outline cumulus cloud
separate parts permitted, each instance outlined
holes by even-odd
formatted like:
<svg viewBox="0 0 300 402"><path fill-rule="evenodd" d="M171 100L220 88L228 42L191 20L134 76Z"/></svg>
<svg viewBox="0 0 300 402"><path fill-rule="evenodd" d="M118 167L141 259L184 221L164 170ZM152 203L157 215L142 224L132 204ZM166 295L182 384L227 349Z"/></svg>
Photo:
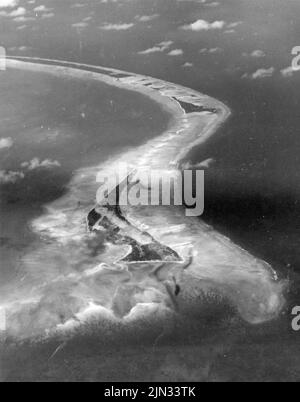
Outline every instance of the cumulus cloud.
<svg viewBox="0 0 300 402"><path fill-rule="evenodd" d="M218 30L223 29L226 25L225 21L217 21L211 22L211 23L205 20L199 19L193 23L186 25L185 25L181 28L185 30L196 31L196 32L199 31Z"/></svg>
<svg viewBox="0 0 300 402"><path fill-rule="evenodd" d="M275 72L275 68L274 67L270 67L269 69L262 68L257 70L257 71L252 74L246 74L242 77L245 78L258 79L269 78L273 76Z"/></svg>
<svg viewBox="0 0 300 402"><path fill-rule="evenodd" d="M33 21L36 19L32 17L27 17L24 15L20 15L22 16L15 17L13 20L16 22L22 22Z"/></svg>
<svg viewBox="0 0 300 402"><path fill-rule="evenodd" d="M261 57L265 57L266 55L264 51L260 50L255 50L249 55L252 57L260 58Z"/></svg>
<svg viewBox="0 0 300 402"><path fill-rule="evenodd" d="M54 9L49 8L44 5L41 5L36 7L32 10L35 12L49 12L53 10Z"/></svg>
<svg viewBox="0 0 300 402"><path fill-rule="evenodd" d="M157 44L153 47L142 51L138 52L138 54L145 55L146 55L159 52L163 52L167 50L173 45L173 41L164 41Z"/></svg>
<svg viewBox="0 0 300 402"><path fill-rule="evenodd" d="M161 47L157 46L154 46L154 47L138 52L138 54L142 55L146 55L154 53L161 52L163 51Z"/></svg>
<svg viewBox="0 0 300 402"><path fill-rule="evenodd" d="M299 69L294 68L291 66L285 68L280 71L282 76L286 78L291 77L295 74L295 73L300 71L300 67Z"/></svg>
<svg viewBox="0 0 300 402"><path fill-rule="evenodd" d="M83 8L87 6L87 4L77 3L73 4L69 7L71 8L75 8L73 9L79 8Z"/></svg>
<svg viewBox="0 0 300 402"><path fill-rule="evenodd" d="M10 47L8 50L11 52L19 51L21 52L25 52L29 50L30 48L26 46L19 46L14 47Z"/></svg>
<svg viewBox="0 0 300 402"><path fill-rule="evenodd" d="M183 68L191 68L195 65L194 64L190 62L186 62L183 66Z"/></svg>
<svg viewBox="0 0 300 402"><path fill-rule="evenodd" d="M81 21L83 22L80 22L72 24L72 27L75 28L80 29L84 29L88 27L89 26L88 22Z"/></svg>
<svg viewBox="0 0 300 402"><path fill-rule="evenodd" d="M0 141L0 150L2 149L9 148L13 146L13 141L10 137L8 138L1 138Z"/></svg>
<svg viewBox="0 0 300 402"><path fill-rule="evenodd" d="M17 9L11 12L9 16L14 17L16 17L21 16L26 14L26 9L23 7L18 7Z"/></svg>
<svg viewBox="0 0 300 402"><path fill-rule="evenodd" d="M199 51L200 54L210 54L221 53L223 50L221 48L217 47L215 48L204 48Z"/></svg>
<svg viewBox="0 0 300 402"><path fill-rule="evenodd" d="M23 16L26 14L26 9L23 7L18 7L18 8L10 12L6 11L0 11L0 16L7 17L11 17L11 18Z"/></svg>
<svg viewBox="0 0 300 402"><path fill-rule="evenodd" d="M266 56L265 52L261 50L257 49L259 50L255 50L250 53L243 53L243 56L248 57L258 58L262 58Z"/></svg>
<svg viewBox="0 0 300 402"><path fill-rule="evenodd" d="M120 31L127 30L133 27L135 25L132 23L122 23L120 24L106 24L101 26L100 29L105 30L111 30Z"/></svg>
<svg viewBox="0 0 300 402"><path fill-rule="evenodd" d="M209 4L211 3L206 3L206 0L176 0L179 2L189 2L202 4L204 5Z"/></svg>
<svg viewBox="0 0 300 402"><path fill-rule="evenodd" d="M56 15L52 12L50 12L42 14L41 18L44 19L49 19L54 17Z"/></svg>
<svg viewBox="0 0 300 402"><path fill-rule="evenodd" d="M228 30L229 29L233 29L243 24L243 22L241 21L238 21L230 23L227 25Z"/></svg>
<svg viewBox="0 0 300 402"><path fill-rule="evenodd" d="M220 30L224 28L226 28L226 33L228 33L235 32L235 28L244 23L241 21L239 21L228 23L222 20L218 20L211 22L201 19L199 19L193 23L182 26L181 29L197 32L202 31L216 30Z"/></svg>
<svg viewBox="0 0 300 402"><path fill-rule="evenodd" d="M207 7L217 7L221 4L218 2L212 2L210 3L205 3L204 5Z"/></svg>
<svg viewBox="0 0 300 402"><path fill-rule="evenodd" d="M159 17L159 14L155 14L151 15L141 15L143 16L138 15L134 18L138 21L141 22L149 22Z"/></svg>
<svg viewBox="0 0 300 402"><path fill-rule="evenodd" d="M0 8L12 8L16 7L19 3L19 0L0 0Z"/></svg>
<svg viewBox="0 0 300 402"><path fill-rule="evenodd" d="M253 73L252 77L253 79L266 78L271 77L274 73L276 68L272 67L268 69L259 69L254 73Z"/></svg>
<svg viewBox="0 0 300 402"><path fill-rule="evenodd" d="M20 172L8 171L0 170L0 184L13 184L17 182L19 180L24 178L25 177L24 173Z"/></svg>
<svg viewBox="0 0 300 402"><path fill-rule="evenodd" d="M25 162L21 164L22 168L26 168L31 171L41 168L46 168L48 169L54 167L60 167L61 165L58 161L54 160L46 159L42 161L38 158L33 158L31 161L27 162Z"/></svg>
<svg viewBox="0 0 300 402"><path fill-rule="evenodd" d="M174 57L183 55L184 53L182 49L175 49L173 50L168 53L169 56L173 56Z"/></svg>

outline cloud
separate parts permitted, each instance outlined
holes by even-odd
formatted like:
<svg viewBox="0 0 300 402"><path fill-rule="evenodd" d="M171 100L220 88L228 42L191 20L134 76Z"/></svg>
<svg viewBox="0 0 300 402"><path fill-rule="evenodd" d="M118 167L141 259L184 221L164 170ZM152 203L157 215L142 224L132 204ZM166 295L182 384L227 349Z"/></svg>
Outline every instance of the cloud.
<svg viewBox="0 0 300 402"><path fill-rule="evenodd" d="M0 8L12 8L16 7L19 3L19 0L0 0Z"/></svg>
<svg viewBox="0 0 300 402"><path fill-rule="evenodd" d="M285 68L280 71L282 76L286 78L292 77L295 73L300 71L300 67L299 69L292 68L294 67L290 66L286 68Z"/></svg>
<svg viewBox="0 0 300 402"><path fill-rule="evenodd" d="M159 52L163 52L167 50L173 45L173 41L164 41L157 44L153 47L145 50L143 51L138 52L138 54L142 55L146 55Z"/></svg>
<svg viewBox="0 0 300 402"><path fill-rule="evenodd" d="M87 4L77 3L73 4L69 7L72 8L83 8L87 6Z"/></svg>
<svg viewBox="0 0 300 402"><path fill-rule="evenodd" d="M23 16L26 14L26 9L23 7L18 7L18 8L10 12L4 11L0 11L0 16L7 17L11 17L11 18Z"/></svg>
<svg viewBox="0 0 300 402"><path fill-rule="evenodd" d="M72 24L73 29L74 28L83 29L88 27L90 25L86 22L80 22Z"/></svg>
<svg viewBox="0 0 300 402"><path fill-rule="evenodd" d="M0 150L5 148L9 148L13 146L13 141L10 137L8 138L1 138L0 141Z"/></svg>
<svg viewBox="0 0 300 402"><path fill-rule="evenodd" d="M159 14L155 14L151 15L146 15L140 16L138 14L135 18L137 21L142 22L149 22L159 17Z"/></svg>
<svg viewBox="0 0 300 402"><path fill-rule="evenodd" d="M100 29L109 31L110 30L120 31L127 30L133 27L135 25L132 23L127 23L129 24L123 23L125 24L106 24L100 27Z"/></svg>
<svg viewBox="0 0 300 402"><path fill-rule="evenodd" d="M183 55L184 53L182 49L175 49L173 50L168 53L169 56L173 56L174 57Z"/></svg>
<svg viewBox="0 0 300 402"><path fill-rule="evenodd" d="M24 178L25 177L24 173L20 172L8 171L0 170L0 184L13 184L17 182L19 180Z"/></svg>
<svg viewBox="0 0 300 402"><path fill-rule="evenodd" d="M143 51L138 52L138 54L142 55L146 55L154 53L161 52L163 51L161 47L157 46L154 46L154 47L147 49Z"/></svg>
<svg viewBox="0 0 300 402"><path fill-rule="evenodd" d="M26 17L22 15L23 16L19 16L13 19L13 21L18 22L22 22L33 21L36 19L32 17Z"/></svg>
<svg viewBox="0 0 300 402"><path fill-rule="evenodd" d="M201 31L215 30L219 30L224 28L226 24L225 21L215 21L211 23L205 20L200 19L195 22L188 25L184 25L181 29L194 31L196 32Z"/></svg>
<svg viewBox="0 0 300 402"><path fill-rule="evenodd" d="M8 50L13 52L18 51L25 52L29 50L30 48L26 46L20 46L18 47L10 47Z"/></svg>
<svg viewBox="0 0 300 402"><path fill-rule="evenodd" d="M186 62L183 66L183 68L191 68L195 65L194 64L190 62Z"/></svg>
<svg viewBox="0 0 300 402"><path fill-rule="evenodd" d="M265 69L263 68L259 69L255 72L254 73L249 75L250 74L244 74L243 78L259 79L268 78L272 77L273 76L275 72L275 68L273 67L268 68L270 69Z"/></svg>
<svg viewBox="0 0 300 402"><path fill-rule="evenodd" d="M31 161L27 162L25 162L21 164L22 168L26 168L31 171L41 168L46 168L48 169L54 167L60 167L61 165L58 161L47 159L46 159L42 161L41 162L39 158L33 158Z"/></svg>
<svg viewBox="0 0 300 402"><path fill-rule="evenodd" d="M49 8L44 5L41 5L36 7L32 10L35 12L49 12L53 10L54 9Z"/></svg>
<svg viewBox="0 0 300 402"><path fill-rule="evenodd" d="M275 69L276 68L272 67L268 69L258 69L256 72L252 74L252 78L254 79L267 78L273 76Z"/></svg>
<svg viewBox="0 0 300 402"><path fill-rule="evenodd" d="M50 12L42 14L41 18L44 19L49 19L54 17L56 15L52 12Z"/></svg>
<svg viewBox="0 0 300 402"><path fill-rule="evenodd" d="M255 50L249 55L252 57L259 58L264 57L267 55L261 50Z"/></svg>
<svg viewBox="0 0 300 402"><path fill-rule="evenodd" d="M232 29L237 27L243 24L243 22L241 21L236 21L238 22L233 22L228 24L227 27L228 29Z"/></svg>
<svg viewBox="0 0 300 402"><path fill-rule="evenodd" d="M212 2L210 3L205 3L204 5L207 7L217 7L221 4L218 2Z"/></svg>
<svg viewBox="0 0 300 402"><path fill-rule="evenodd" d="M10 13L9 16L12 17L16 17L21 16L26 14L26 9L24 7L20 7Z"/></svg>
<svg viewBox="0 0 300 402"><path fill-rule="evenodd" d="M24 25L19 26L15 29L19 30L23 30L27 28L27 25L24 24Z"/></svg>
<svg viewBox="0 0 300 402"><path fill-rule="evenodd" d="M237 32L233 29L227 29L229 30L225 30L224 33L227 34L233 34Z"/></svg>
<svg viewBox="0 0 300 402"><path fill-rule="evenodd" d="M262 58L266 56L265 52L261 50L254 50L253 52L249 53L243 53L243 56L248 57L258 58Z"/></svg>
<svg viewBox="0 0 300 402"><path fill-rule="evenodd" d="M221 53L223 50L221 48L217 47L215 48L204 48L199 51L200 54L210 54Z"/></svg>

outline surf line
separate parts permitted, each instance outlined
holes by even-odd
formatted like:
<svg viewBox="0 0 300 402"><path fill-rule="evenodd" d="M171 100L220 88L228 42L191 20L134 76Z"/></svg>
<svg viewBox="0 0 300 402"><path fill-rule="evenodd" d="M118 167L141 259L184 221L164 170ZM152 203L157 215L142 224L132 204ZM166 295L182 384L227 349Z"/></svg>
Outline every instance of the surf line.
<svg viewBox="0 0 300 402"><path fill-rule="evenodd" d="M57 66L93 72L105 75L114 81L120 82L128 86L142 86L147 92L147 96L150 90L158 91L160 95L167 98L173 103L175 103L184 123L174 127L176 136L183 134L189 126L187 117L190 115L198 115L208 114L217 115L222 111L224 120L229 116L231 112L226 106L215 100L212 101L219 104L219 108L212 106L203 106L204 100L213 99L187 88L154 78L110 68L101 67L85 64L66 61L31 57L7 56L7 60L15 60L27 63L40 63L50 66ZM106 229L114 227L115 231L117 226L110 221L108 215L119 222L118 229L120 231L120 223L131 228L136 236L131 237L123 235L123 239L130 245L131 251L121 260L128 263L169 261L178 262L183 260L176 251L157 242L152 236L147 233L143 233L137 228L136 228L125 218L120 206L117 204L112 208L102 205L100 214L100 206L98 205L89 212L87 218L87 225L89 230L96 230L100 228L99 221L102 225L106 221ZM136 237L146 239L146 244L139 244ZM118 193L121 186L117 185ZM179 169L178 162L175 168Z"/></svg>
<svg viewBox="0 0 300 402"><path fill-rule="evenodd" d="M279 281L276 273L269 264L254 257L245 250L198 219L187 219L168 211L166 216L159 215L155 222L134 210L126 210L124 215L127 222L125 233L134 227L145 243L149 242L149 236L177 253L182 258L178 245L178 240L185 244L191 243L196 254L193 265L188 268L190 276L213 284L214 289L219 289L237 308L242 317L249 322L258 323L270 320L278 315L284 303L283 291L285 286ZM231 114L230 109L221 102L191 89L157 79L119 70L55 60L23 58L7 59L8 67L42 70L48 73L99 80L117 87L142 93L160 104L172 116L169 129L158 137L150 140L145 144L125 152L98 166L92 167L86 175L85 180L93 179L96 170L108 168L113 163L135 161L136 168L162 169L179 170L185 158L193 147L203 143L218 130ZM176 236L168 235L177 226L183 226ZM113 222L117 215L106 209L106 213ZM52 216L55 212L55 208L48 207L48 213ZM119 214L117 226L123 221ZM85 195L87 206L90 199ZM73 191L72 182L68 191ZM162 222L169 227L167 231ZM144 224L147 229L141 230ZM78 173L85 175L80 169ZM51 228L45 228L51 233ZM39 227L39 222L34 226Z"/></svg>

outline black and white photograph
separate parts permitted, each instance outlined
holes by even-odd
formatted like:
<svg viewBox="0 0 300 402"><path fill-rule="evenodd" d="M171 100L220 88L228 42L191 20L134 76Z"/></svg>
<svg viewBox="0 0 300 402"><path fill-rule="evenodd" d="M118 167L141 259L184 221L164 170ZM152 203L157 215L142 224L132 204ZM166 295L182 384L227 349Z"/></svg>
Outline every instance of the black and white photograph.
<svg viewBox="0 0 300 402"><path fill-rule="evenodd" d="M105 398L153 399L176 397L198 400L203 383L300 382L300 0L0 0L0 382L102 383Z"/></svg>

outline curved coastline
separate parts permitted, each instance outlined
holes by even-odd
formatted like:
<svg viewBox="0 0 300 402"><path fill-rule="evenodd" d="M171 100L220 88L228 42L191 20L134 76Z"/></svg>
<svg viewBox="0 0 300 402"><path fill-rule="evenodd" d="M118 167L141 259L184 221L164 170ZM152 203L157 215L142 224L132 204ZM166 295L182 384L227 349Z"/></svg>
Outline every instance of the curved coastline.
<svg viewBox="0 0 300 402"><path fill-rule="evenodd" d="M87 64L57 60L27 57L7 56L7 66L10 68L17 68L33 70L35 67L38 71L42 65L45 72L55 74L59 73L63 75L73 74L80 71L89 78L99 79L111 85L129 90L133 90L149 97L161 105L161 107L173 116L173 121L170 122L170 129L166 131L168 134L185 132L186 142L185 147L180 153L174 146L174 158L169 164L179 167L180 163L189 153L191 149L205 141L218 130L218 129L228 118L231 114L229 107L220 101L191 89L184 87L180 85L143 75L127 72L113 68L99 67ZM216 117L205 129L201 131L201 136L197 132L197 119L207 113L210 109ZM183 102L188 106L199 107L199 111L188 111L184 109ZM156 167L158 168L158 159L156 154ZM163 140L169 141L170 137ZM165 138L166 133L162 133ZM158 138L162 139L162 135ZM55 67L57 71L52 68Z"/></svg>
<svg viewBox="0 0 300 402"><path fill-rule="evenodd" d="M120 162L125 162L141 168L178 170L183 160L194 146L203 143L220 128L231 113L228 107L219 101L190 89L153 78L118 70L54 60L11 57L7 61L7 67L35 70L41 69L51 74L78 76L100 80L118 87L139 92L153 99L172 115L169 129L161 135L138 147L111 158L99 166L79 170L69 186L69 194L47 206L46 214L33 222L34 230L53 239L62 244L87 235L81 217L88 212L97 189L95 177L100 171L104 172ZM270 320L278 315L284 303L283 293L284 285L278 281L276 274L268 264L257 259L206 224L195 218L186 218L181 208L173 209L163 207L154 209L139 208L125 210L126 218L143 232L146 231L159 242L175 251L183 258L187 258L187 249L193 247L194 261L184 274L190 281L197 280L201 291L215 289L228 298L245 320L251 323L258 323ZM80 200L82 206L74 211L74 200Z"/></svg>

